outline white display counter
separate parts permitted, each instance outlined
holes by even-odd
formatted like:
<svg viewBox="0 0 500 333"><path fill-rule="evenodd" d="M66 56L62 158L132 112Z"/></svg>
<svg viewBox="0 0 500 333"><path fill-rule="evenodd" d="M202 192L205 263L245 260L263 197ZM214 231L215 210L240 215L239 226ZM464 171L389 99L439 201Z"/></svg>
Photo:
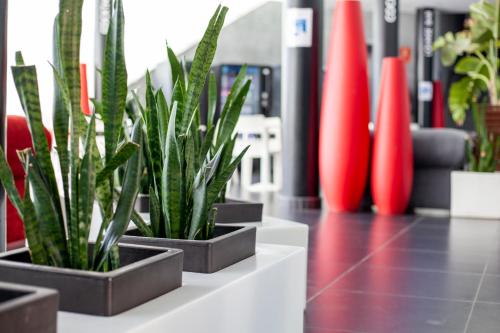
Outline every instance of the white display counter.
<svg viewBox="0 0 500 333"><path fill-rule="evenodd" d="M116 333L120 332L147 333L163 332L174 333L293 333L303 332L303 311L305 307L306 269L306 250L300 247L265 244L258 244L255 256L247 259L213 274L183 273L183 286L178 289L133 309L113 317L99 317L63 312L59 312L58 323L58 332L67 333ZM145 275L144 284L148 283Z"/></svg>

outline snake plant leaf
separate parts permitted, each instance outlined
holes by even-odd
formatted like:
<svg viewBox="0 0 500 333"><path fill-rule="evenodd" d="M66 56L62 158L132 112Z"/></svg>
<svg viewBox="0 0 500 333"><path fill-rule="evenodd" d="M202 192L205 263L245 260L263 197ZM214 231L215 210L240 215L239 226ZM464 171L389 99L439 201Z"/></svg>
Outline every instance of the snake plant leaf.
<svg viewBox="0 0 500 333"><path fill-rule="evenodd" d="M239 72L234 81L227 97L220 115L219 123L221 123L226 115L229 107L231 106L236 95L238 95L238 94L241 89L243 83L246 76L247 70L247 65L243 65L240 69Z"/></svg>
<svg viewBox="0 0 500 333"><path fill-rule="evenodd" d="M152 230L148 224L143 220L139 213L137 213L134 209L131 216L131 220L138 229L141 234L146 237L153 237L156 235Z"/></svg>
<svg viewBox="0 0 500 333"><path fill-rule="evenodd" d="M23 56L21 51L16 51L15 54L15 62L16 66L24 66L25 64Z"/></svg>
<svg viewBox="0 0 500 333"><path fill-rule="evenodd" d="M160 226L162 223L162 219L160 201L158 197L154 188L150 186L149 189L149 201L150 219L151 229L154 235L161 236L160 230ZM170 233L170 230L165 230L163 236Z"/></svg>
<svg viewBox="0 0 500 333"><path fill-rule="evenodd" d="M122 0L115 0L111 21L109 26L104 54L104 58L102 88L103 115L105 139L105 154L106 162L109 162L116 149L124 115L127 92L127 74L124 56L124 18Z"/></svg>
<svg viewBox="0 0 500 333"><path fill-rule="evenodd" d="M36 214L35 209L31 200L29 190L26 190L24 199L23 200L23 223L25 227L25 231L29 249L31 261L33 264L40 265L48 265L49 263L48 254L44 247L42 239L40 233L40 226Z"/></svg>
<svg viewBox="0 0 500 333"><path fill-rule="evenodd" d="M215 75L212 71L210 74L208 89L208 103L207 124L207 130L209 130L213 127L215 114L217 103L217 87Z"/></svg>
<svg viewBox="0 0 500 333"><path fill-rule="evenodd" d="M187 88L186 101L183 114L182 126L183 132L186 129L194 111L199 103L199 99L202 91L213 60L217 46L217 40L224 23L225 18L228 8L219 6L209 22L208 26L195 52L195 55L191 67L189 78L189 83Z"/></svg>
<svg viewBox="0 0 500 333"><path fill-rule="evenodd" d="M88 241L92 216L96 185L96 168L92 154L93 154L93 149L94 139L96 134L95 123L95 113L91 118L91 120L87 131L86 140L85 153L80 166L80 174L78 186L79 193L78 198L79 219L78 229L79 255L80 269L88 270Z"/></svg>
<svg viewBox="0 0 500 333"><path fill-rule="evenodd" d="M136 91L134 89L132 92L131 90L132 97L135 103L139 110L141 115L144 115L145 111L145 109L140 100L139 96L138 96ZM143 120L144 122L144 119Z"/></svg>
<svg viewBox="0 0 500 333"><path fill-rule="evenodd" d="M81 100L80 71L80 44L82 21L82 12L83 0L60 0L59 5L59 12L56 22L59 36L55 40L55 47L59 49L55 62L62 70L62 74L68 87L71 102L70 117L70 154L69 161L71 189L69 190L70 194L70 212L68 221L69 241L75 240L75 236L78 226L78 193L77 188L80 152L80 139L84 131L81 120L81 108L80 104ZM77 251L71 251L70 256L79 252ZM76 245L70 244L70 249L74 249Z"/></svg>
<svg viewBox="0 0 500 333"><path fill-rule="evenodd" d="M172 114L172 110L175 106L176 110L176 119L175 117L176 130L177 134L182 132L182 120L184 111L185 99L185 91L182 84L179 79L174 85L172 93L171 105L170 109Z"/></svg>
<svg viewBox="0 0 500 333"><path fill-rule="evenodd" d="M237 134L235 134L232 139L231 139L224 144L222 148L221 160L217 169L216 173L219 175L224 171L231 162L233 158L233 152L237 137ZM219 196L217 200L219 202L225 202L225 200L226 184L221 190L219 194Z"/></svg>
<svg viewBox="0 0 500 333"><path fill-rule="evenodd" d="M70 89L70 96L73 112L77 113L80 112L80 44L82 21L82 12L83 0L60 0L59 5L58 25L59 37L55 41L59 44L60 64L63 71L63 75L67 82ZM75 129L79 129L76 120L73 125ZM82 134L78 131L75 131L78 135Z"/></svg>
<svg viewBox="0 0 500 333"><path fill-rule="evenodd" d="M148 120L146 124L147 127L148 139L147 143L151 160L151 167L153 172L151 175L153 178L154 184L160 184L162 171L161 167L162 157L162 152L159 128L160 128L160 123L158 117L157 105L151 81L149 70L146 74L146 102L147 118Z"/></svg>
<svg viewBox="0 0 500 333"><path fill-rule="evenodd" d="M29 178L25 176L24 186L25 192L22 209L22 217L29 248L31 260L33 264L44 265L48 265L49 261L49 257L47 252L44 247L40 231L40 225L36 215L35 209L31 200L29 185ZM24 166L24 170L27 172L29 168L29 158L31 154L31 149L29 148L18 152L19 157Z"/></svg>
<svg viewBox="0 0 500 333"><path fill-rule="evenodd" d="M217 142L216 146L217 148L228 140L232 136L235 129L243 106L251 84L251 80L247 80L230 105L219 122L220 126L218 129L217 138Z"/></svg>
<svg viewBox="0 0 500 333"><path fill-rule="evenodd" d="M119 198L113 218L103 238L102 242L97 250L97 254L95 264L98 271L108 258L109 252L125 232L130 222L132 213L134 209L134 205L139 189L140 181L142 174L142 157L143 155L141 147L132 156L127 163L124 176L121 194ZM139 119L134 125L132 132L132 141L139 144L142 142L142 124Z"/></svg>
<svg viewBox="0 0 500 333"><path fill-rule="evenodd" d="M197 176L197 181L195 181L195 186L193 192L193 210L189 227L188 239L195 239L199 232L204 227L208 220L207 203L207 187L205 179L205 174L206 170L202 168Z"/></svg>
<svg viewBox="0 0 500 333"><path fill-rule="evenodd" d="M6 159L5 154L1 146L0 149L0 181L4 188L11 202L16 209L20 216L23 220L23 202L16 187L13 175L11 170Z"/></svg>
<svg viewBox="0 0 500 333"><path fill-rule="evenodd" d="M244 155L249 148L248 145L224 170L213 179L211 181L207 189L207 197L208 207L212 207L213 204L216 200L222 190L230 179L235 170L239 164Z"/></svg>
<svg viewBox="0 0 500 333"><path fill-rule="evenodd" d="M180 157L180 153L175 131L176 108L174 108L170 117L165 150L166 154L163 167L161 192L162 208L164 214L166 218L165 221L166 224L165 229L171 231L169 237L176 238L180 238L182 230L181 223L182 223L184 208L185 184L183 184L183 180Z"/></svg>
<svg viewBox="0 0 500 333"><path fill-rule="evenodd" d="M62 177L64 198L65 204L66 214L70 215L70 205L69 182L68 176L69 172L68 136L69 124L71 112L71 102L69 93L69 89L66 82L54 65L52 65L55 80L54 95L55 93L54 102L53 122L54 130L54 135L56 143L56 149L58 156ZM57 19L54 26L58 25Z"/></svg>
<svg viewBox="0 0 500 333"><path fill-rule="evenodd" d="M230 164L233 159L233 155L235 143L237 138L237 134L235 134L232 139L231 139L223 145L222 149L222 153L220 165L217 172L219 174Z"/></svg>
<svg viewBox="0 0 500 333"><path fill-rule="evenodd" d="M170 111L164 94L161 89L157 91L156 97L157 109L159 122L160 144L163 156L161 157L164 158L164 151L165 143L166 143L165 139L167 135L168 125L168 120L170 116Z"/></svg>
<svg viewBox="0 0 500 333"><path fill-rule="evenodd" d="M30 131L32 138L33 146L37 155L37 160L43 173L44 177L48 184L49 194L57 212L56 220L64 231L64 222L59 199L59 194L51 159L47 139L45 135L44 127L42 121L41 111L38 88L36 68L33 66L15 66L11 68L20 101L27 118Z"/></svg>
<svg viewBox="0 0 500 333"><path fill-rule="evenodd" d="M96 98L90 98L91 102L94 108L94 112L98 117L98 118L102 119L102 108L103 110L102 102L98 100L94 99Z"/></svg>
<svg viewBox="0 0 500 333"><path fill-rule="evenodd" d="M69 261L65 230L61 226L58 221L58 213L54 203L51 197L50 191L45 182L43 172L36 158L31 154L29 157L29 166L27 175L32 193L34 208L37 219L40 225L41 237L49 256L49 263L54 266L61 267L68 267Z"/></svg>
<svg viewBox="0 0 500 333"><path fill-rule="evenodd" d="M182 80L184 89L186 90L189 82L189 73L187 67L186 60L185 56L182 56L180 63L181 63L182 71Z"/></svg>
<svg viewBox="0 0 500 333"><path fill-rule="evenodd" d="M99 171L97 175L96 182L97 184L101 184L105 181L112 176L113 172L121 166L139 149L139 145L133 142L129 141L121 144L118 148L116 154L114 154L110 160L103 169Z"/></svg>
<svg viewBox="0 0 500 333"><path fill-rule="evenodd" d="M224 147L219 148L219 149L215 155L206 165L207 172L206 179L207 182L211 180L212 178L216 173L219 168L219 166L221 159Z"/></svg>
<svg viewBox="0 0 500 333"><path fill-rule="evenodd" d="M194 136L191 132L190 134L186 139L184 150L184 157L185 165L183 169L185 179L187 180L194 179L199 169L198 156L195 150ZM187 189L190 194L191 191L191 184L187 184Z"/></svg>
<svg viewBox="0 0 500 333"><path fill-rule="evenodd" d="M195 110L193 114L193 116L191 124L191 131L194 135L195 150L198 155L201 148L202 141L201 140L202 134L201 121L200 110L200 106L198 105Z"/></svg>
<svg viewBox="0 0 500 333"><path fill-rule="evenodd" d="M181 65L179 62L177 57L173 51L168 45L168 42L166 46L167 50L167 55L169 62L171 70L172 80L172 85L176 85L174 84L179 81L182 82L183 72Z"/></svg>
<svg viewBox="0 0 500 333"><path fill-rule="evenodd" d="M205 137L202 145L200 149L200 155L199 153L200 163L201 163L207 158L207 154L210 152L213 145L213 143L215 132L215 127L213 126L209 128L205 135Z"/></svg>

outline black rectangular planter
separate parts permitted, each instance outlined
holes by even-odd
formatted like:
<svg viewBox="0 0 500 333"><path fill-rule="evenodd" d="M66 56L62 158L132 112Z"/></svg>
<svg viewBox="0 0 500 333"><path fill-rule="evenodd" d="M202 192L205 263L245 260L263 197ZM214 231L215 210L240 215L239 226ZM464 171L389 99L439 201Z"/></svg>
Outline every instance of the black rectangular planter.
<svg viewBox="0 0 500 333"><path fill-rule="evenodd" d="M0 282L0 332L5 333L56 333L57 329L58 293L54 290Z"/></svg>
<svg viewBox="0 0 500 333"><path fill-rule="evenodd" d="M172 239L145 237L140 234L138 230L129 230L121 240L122 243L130 243L160 247L176 248L184 250L184 271L203 273L212 273L222 269L249 257L255 255L256 229L254 226L243 227L237 226L229 226L215 225L214 238L207 240L192 240Z"/></svg>
<svg viewBox="0 0 500 333"><path fill-rule="evenodd" d="M234 223L257 222L261 222L262 218L263 204L255 202L245 201L230 199L226 199L226 203L218 203L214 204L214 207L217 208L216 223Z"/></svg>
<svg viewBox="0 0 500 333"><path fill-rule="evenodd" d="M137 306L181 286L182 282L182 272L183 252L177 249L156 248L144 246L125 245L119 244L120 258L120 267L110 272L96 272L46 266L32 264L27 249L14 250L0 255L0 280L51 288L58 290L60 295L60 310L102 316L112 316Z"/></svg>

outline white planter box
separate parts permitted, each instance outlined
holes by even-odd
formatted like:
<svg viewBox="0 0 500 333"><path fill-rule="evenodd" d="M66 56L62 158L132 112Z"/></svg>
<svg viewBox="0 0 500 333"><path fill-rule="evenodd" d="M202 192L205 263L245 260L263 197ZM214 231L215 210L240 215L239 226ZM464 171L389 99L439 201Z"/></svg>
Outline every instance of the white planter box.
<svg viewBox="0 0 500 333"><path fill-rule="evenodd" d="M496 172L492 173L468 172L460 171L453 171L451 175L451 216L456 217L481 218L500 219L500 173Z"/></svg>

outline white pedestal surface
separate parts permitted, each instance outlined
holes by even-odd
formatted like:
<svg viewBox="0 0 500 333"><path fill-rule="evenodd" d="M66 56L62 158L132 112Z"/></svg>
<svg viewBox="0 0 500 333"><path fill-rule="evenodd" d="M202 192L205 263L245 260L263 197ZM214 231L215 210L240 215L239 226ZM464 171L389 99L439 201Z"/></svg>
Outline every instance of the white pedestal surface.
<svg viewBox="0 0 500 333"><path fill-rule="evenodd" d="M305 289L306 253L305 249L298 247L263 244L258 244L256 255L213 274L183 273L183 286L169 293L133 309L113 317L100 317L63 312L59 312L58 321L58 332L84 333L113 333L117 332L150 333L160 332L177 333L303 333L303 310L305 306ZM147 276L144 276L144 283L147 283Z"/></svg>
<svg viewBox="0 0 500 333"><path fill-rule="evenodd" d="M234 225L253 225L257 226L257 235L256 239L257 243L261 243L296 246L302 247L308 250L308 237L309 227L305 224L283 219L268 216L264 216L261 223L240 223Z"/></svg>

